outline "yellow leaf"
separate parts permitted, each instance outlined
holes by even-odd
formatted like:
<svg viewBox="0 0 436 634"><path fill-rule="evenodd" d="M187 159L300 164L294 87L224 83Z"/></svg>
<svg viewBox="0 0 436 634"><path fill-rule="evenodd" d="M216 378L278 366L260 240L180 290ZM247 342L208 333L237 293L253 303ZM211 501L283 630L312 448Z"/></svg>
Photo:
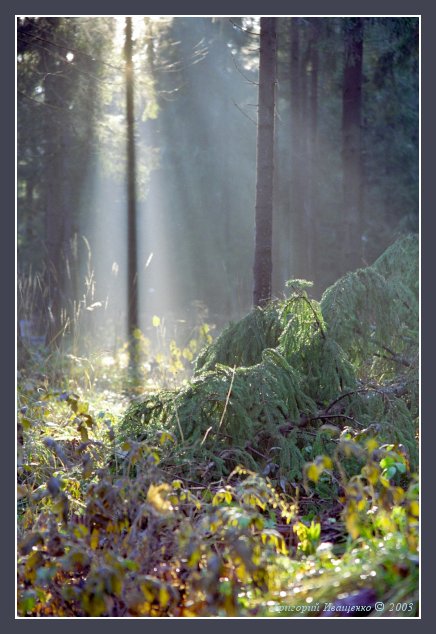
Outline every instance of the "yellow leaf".
<svg viewBox="0 0 436 634"><path fill-rule="evenodd" d="M82 604L85 612L87 616L95 617L99 617L105 612L106 606L103 596L92 594L84 594L82 600Z"/></svg>
<svg viewBox="0 0 436 634"><path fill-rule="evenodd" d="M155 315L152 318L152 326L156 328L160 326L161 321L159 317Z"/></svg>
<svg viewBox="0 0 436 634"><path fill-rule="evenodd" d="M301 522L296 522L293 527L293 532L295 532L300 540L304 539L307 535L307 529L306 525Z"/></svg>
<svg viewBox="0 0 436 634"><path fill-rule="evenodd" d="M190 349L188 348L184 348L182 354L183 357L189 361L192 361L193 359L193 355Z"/></svg>
<svg viewBox="0 0 436 634"><path fill-rule="evenodd" d="M268 543L275 547L276 551L283 554L287 554L286 546L283 539L280 534L273 529L264 529L261 535L262 542L265 544Z"/></svg>
<svg viewBox="0 0 436 634"><path fill-rule="evenodd" d="M154 594L150 588L149 584L144 582L140 584L141 590L146 600L151 603L154 599Z"/></svg>
<svg viewBox="0 0 436 634"><path fill-rule="evenodd" d="M315 483L318 481L320 473L319 469L315 463L309 463L307 466L306 471L308 479L314 482Z"/></svg>
<svg viewBox="0 0 436 634"><path fill-rule="evenodd" d="M349 533L353 539L358 539L360 532L359 528L358 515L355 513L348 513L346 517L345 524L347 529Z"/></svg>
<svg viewBox="0 0 436 634"><path fill-rule="evenodd" d="M170 493L171 489L169 485L164 483L157 485L151 484L148 490L147 495L147 502L152 505L155 510L161 513L166 513L174 509L168 499L166 499L166 495Z"/></svg>
<svg viewBox="0 0 436 634"><path fill-rule="evenodd" d="M106 580L106 586L109 592L117 596L120 596L122 592L123 586L122 576L121 576L120 572L112 572Z"/></svg>
<svg viewBox="0 0 436 634"><path fill-rule="evenodd" d="M78 538L83 538L87 536L89 531L87 527L83 524L78 524L74 527L73 531L74 535Z"/></svg>
<svg viewBox="0 0 436 634"><path fill-rule="evenodd" d="M386 532L390 532L395 531L396 526L395 525L395 524L390 517L386 512L380 512L377 518L377 525Z"/></svg>
<svg viewBox="0 0 436 634"><path fill-rule="evenodd" d="M215 506L219 505L221 502L223 498L222 493L218 492L214 495L214 496L212 500L212 505Z"/></svg>
<svg viewBox="0 0 436 634"><path fill-rule="evenodd" d="M197 341L195 339L191 339L189 343L189 347L192 352L195 353L197 349Z"/></svg>
<svg viewBox="0 0 436 634"><path fill-rule="evenodd" d="M96 550L98 546L99 542L99 530L95 528L94 528L91 535L90 544L92 550Z"/></svg>
<svg viewBox="0 0 436 634"><path fill-rule="evenodd" d="M401 503L404 499L405 493L404 489L400 487L392 487L391 491L395 505L401 504Z"/></svg>
<svg viewBox="0 0 436 634"><path fill-rule="evenodd" d="M229 491L224 489L220 489L214 496L212 502L212 506L216 506L220 504L225 501L228 504L230 504L232 500L232 493Z"/></svg>
<svg viewBox="0 0 436 634"><path fill-rule="evenodd" d="M367 479L370 484L375 485L377 482L379 478L380 472L378 468L378 467L373 464L366 464L362 469L362 473Z"/></svg>
<svg viewBox="0 0 436 634"><path fill-rule="evenodd" d="M366 500L364 499L362 499L357 502L357 507L358 511L362 511L365 510L366 506Z"/></svg>
<svg viewBox="0 0 436 634"><path fill-rule="evenodd" d="M390 483L388 479L382 475L380 475L380 479L379 477L380 482L385 488L389 488L390 487Z"/></svg>
<svg viewBox="0 0 436 634"><path fill-rule="evenodd" d="M282 518L285 519L287 525L288 524L289 524L293 518L294 517L294 513L292 511L284 510L282 512Z"/></svg>
<svg viewBox="0 0 436 634"><path fill-rule="evenodd" d="M159 590L159 602L161 606L165 608L168 604L170 597L170 595L167 589L163 586L161 586Z"/></svg>
<svg viewBox="0 0 436 634"><path fill-rule="evenodd" d="M322 465L324 469L331 469L333 468L333 464L331 458L328 456L323 456L322 461Z"/></svg>
<svg viewBox="0 0 436 634"><path fill-rule="evenodd" d="M176 442L174 437L170 432L166 431L165 431L161 434L160 441L159 440L161 446L162 445L168 440L174 443Z"/></svg>
<svg viewBox="0 0 436 634"><path fill-rule="evenodd" d="M410 502L409 509L410 513L415 517L419 517L419 505L418 501L414 500Z"/></svg>
<svg viewBox="0 0 436 634"><path fill-rule="evenodd" d="M235 571L238 578L238 579L244 583L250 582L250 578L247 572L245 565L242 563L236 567Z"/></svg>
<svg viewBox="0 0 436 634"><path fill-rule="evenodd" d="M82 401L78 401L77 404L76 414L78 415L87 413L89 409L89 403L87 402Z"/></svg>
<svg viewBox="0 0 436 634"><path fill-rule="evenodd" d="M374 451L378 446L378 442L373 438L369 438L366 442L366 446L367 448L370 453Z"/></svg>
<svg viewBox="0 0 436 634"><path fill-rule="evenodd" d="M177 344L175 340L171 340L169 346L169 347L171 354L178 358L181 354L181 351Z"/></svg>
<svg viewBox="0 0 436 634"><path fill-rule="evenodd" d="M201 553L199 549L195 549L192 553L188 559L187 565L190 567L193 567L197 564L201 557Z"/></svg>

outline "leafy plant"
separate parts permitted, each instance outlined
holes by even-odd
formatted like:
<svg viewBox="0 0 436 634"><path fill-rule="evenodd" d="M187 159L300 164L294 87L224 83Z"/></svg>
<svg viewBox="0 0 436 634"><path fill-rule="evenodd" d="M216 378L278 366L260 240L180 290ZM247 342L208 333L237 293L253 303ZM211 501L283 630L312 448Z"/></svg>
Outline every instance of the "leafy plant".
<svg viewBox="0 0 436 634"><path fill-rule="evenodd" d="M46 373L29 366L19 376L17 517L18 531L18 615L27 617L220 616L331 616L365 605L365 615L416 616L418 612L419 489L417 475L416 413L417 404L413 306L402 291L397 293L396 332L375 322L381 315L375 310L355 341L346 334L340 345L332 336L340 316L307 297L307 284L294 280L290 297L248 317L246 323L214 341L202 354L207 367L199 365L191 381L175 389L147 387L123 415L122 346L110 366L97 359L52 357L43 362L57 369ZM138 331L145 358L156 360L153 381L168 381L172 365L191 363L189 355L211 336L209 327L179 345L170 338L168 350L158 359L150 341ZM379 284L399 284L395 257L413 252L411 240L405 240L376 264ZM244 347L266 323L272 327L253 347L253 365L242 365ZM395 343L404 363L380 346L379 333L385 332L388 349ZM366 287L353 284L353 311L364 305L355 298ZM242 337L232 357L231 334ZM339 296L346 311L346 304L339 285L329 297ZM413 274L401 278L413 293ZM153 330L164 329L163 319L154 319ZM384 601L383 612L374 612L375 601ZM358 341L364 330L372 342ZM113 390L107 391L107 380L113 380ZM88 378L83 382L83 368L88 368Z"/></svg>

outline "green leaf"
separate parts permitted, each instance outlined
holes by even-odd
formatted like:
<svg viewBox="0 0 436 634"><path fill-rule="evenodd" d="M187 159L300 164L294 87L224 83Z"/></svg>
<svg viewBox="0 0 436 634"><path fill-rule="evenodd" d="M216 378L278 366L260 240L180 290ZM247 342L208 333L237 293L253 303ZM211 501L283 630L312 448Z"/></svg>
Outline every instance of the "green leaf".
<svg viewBox="0 0 436 634"><path fill-rule="evenodd" d="M396 475L397 471L396 467L395 466L391 466L386 470L384 474L386 478L390 480L391 479Z"/></svg>

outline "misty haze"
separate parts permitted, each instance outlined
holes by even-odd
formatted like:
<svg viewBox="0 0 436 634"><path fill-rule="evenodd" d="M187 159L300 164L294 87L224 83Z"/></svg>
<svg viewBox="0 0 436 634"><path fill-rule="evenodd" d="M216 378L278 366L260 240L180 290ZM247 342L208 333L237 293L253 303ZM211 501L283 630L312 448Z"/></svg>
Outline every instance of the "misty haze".
<svg viewBox="0 0 436 634"><path fill-rule="evenodd" d="M419 616L418 520L419 386L419 17L173 17L169 16L59 17L17 17L17 448L18 616L164 617L255 616Z"/></svg>

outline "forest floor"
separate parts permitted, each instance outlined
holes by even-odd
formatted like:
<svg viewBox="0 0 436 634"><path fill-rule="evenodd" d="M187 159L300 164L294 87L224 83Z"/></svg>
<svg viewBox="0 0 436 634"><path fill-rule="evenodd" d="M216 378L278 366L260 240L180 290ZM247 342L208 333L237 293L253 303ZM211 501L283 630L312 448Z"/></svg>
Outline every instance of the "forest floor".
<svg viewBox="0 0 436 634"><path fill-rule="evenodd" d="M85 356L19 348L17 465L18 599L17 613L21 617L61 616L122 617L347 617L417 617L419 613L419 497L415 310L404 286L393 297L392 315L375 310L381 305L376 294L371 308L368 289L386 297L388 275L368 269L346 277L326 293L320 305L308 299L304 284L295 282L290 299L253 312L212 341L210 324L203 324L181 348L173 340L151 352L150 343L138 330L135 350L142 352L139 376L126 373L126 345L112 354ZM361 315L353 332L336 328L334 320L344 292L348 292L344 305L369 314L368 329ZM381 258L382 264L393 278L398 270ZM408 310L387 329L388 318L397 319L400 306ZM160 328L157 316L152 327Z"/></svg>
<svg viewBox="0 0 436 634"><path fill-rule="evenodd" d="M367 455L362 471L370 474L371 490L358 499L345 486L339 499L321 495L307 487L282 487L279 482L244 468L214 481L207 476L207 463L198 481L178 476L171 465L161 466L161 455L175 438L164 434L154 448L133 440L119 445L116 433L128 405L140 395L122 386L121 370L111 365L110 380L101 367L90 377L91 361L70 357L68 373L42 371L38 367L20 372L18 387L19 409L18 457L18 615L23 616L390 616L414 617L418 615L417 481L409 477L407 487L381 482L380 456L375 458L377 443L362 448ZM359 526L361 511L373 513L372 526ZM402 455L390 446L393 464L402 465ZM326 460L318 469L329 471L332 465ZM172 362L166 359L166 373Z"/></svg>

